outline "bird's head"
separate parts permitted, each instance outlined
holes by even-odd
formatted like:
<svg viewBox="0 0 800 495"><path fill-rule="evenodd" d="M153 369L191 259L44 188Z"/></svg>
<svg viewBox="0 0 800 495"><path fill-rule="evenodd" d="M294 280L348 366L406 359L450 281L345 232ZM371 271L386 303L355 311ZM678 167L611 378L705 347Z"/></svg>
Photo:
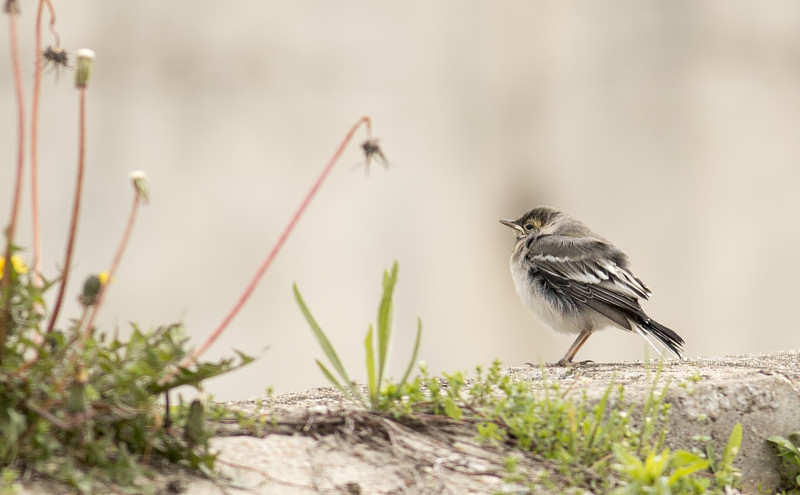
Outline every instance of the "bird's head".
<svg viewBox="0 0 800 495"><path fill-rule="evenodd" d="M560 231L569 223L564 221L570 219L567 215L549 207L544 206L540 206L529 211L516 220L507 220L501 219L499 222L514 230L515 239L521 239L533 235L567 234Z"/></svg>

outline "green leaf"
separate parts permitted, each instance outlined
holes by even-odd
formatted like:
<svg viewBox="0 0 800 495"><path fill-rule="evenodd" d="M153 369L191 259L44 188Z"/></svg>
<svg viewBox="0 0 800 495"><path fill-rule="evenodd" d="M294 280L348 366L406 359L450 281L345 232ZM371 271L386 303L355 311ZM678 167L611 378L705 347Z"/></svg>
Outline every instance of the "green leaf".
<svg viewBox="0 0 800 495"><path fill-rule="evenodd" d="M190 446L200 445L204 443L210 435L206 432L205 423L205 407L200 400L195 399L191 402L184 429L183 437Z"/></svg>
<svg viewBox="0 0 800 495"><path fill-rule="evenodd" d="M730 436L729 441L725 448L722 459L722 467L724 468L732 465L733 461L738 453L742 439L742 430L741 423L737 423L734 427Z"/></svg>
<svg viewBox="0 0 800 495"><path fill-rule="evenodd" d="M800 451L794 443L784 437L775 435L768 438L767 441L776 445L779 456L791 461L799 467L800 467Z"/></svg>
<svg viewBox="0 0 800 495"><path fill-rule="evenodd" d="M686 478L698 471L709 468L710 462L693 453L683 450L678 450L673 453L672 464L677 468L669 478L668 485L672 486L681 480Z"/></svg>
<svg viewBox="0 0 800 495"><path fill-rule="evenodd" d="M335 388L339 389L344 395L349 395L349 393L333 375L324 365L319 359L315 359L316 363L322 372Z"/></svg>
<svg viewBox="0 0 800 495"><path fill-rule="evenodd" d="M326 377L330 381L346 395L368 408L368 404L363 395L349 377L332 345L311 314L300 293L295 283L293 287L296 300L300 308L328 359L346 385L349 393L345 392L343 387L323 365L317 360Z"/></svg>
<svg viewBox="0 0 800 495"><path fill-rule="evenodd" d="M387 364L387 357L389 344L391 336L393 312L393 292L395 284L397 280L398 266L397 260L393 264L391 272L384 271L383 282L383 295L379 306L377 326L378 332L378 374L377 385L379 389L382 384L384 371Z"/></svg>
<svg viewBox="0 0 800 495"><path fill-rule="evenodd" d="M344 396L348 397L355 402L361 403L365 407L369 407L365 399L352 384L348 384L348 388L345 388L324 365L320 360L316 359L315 361L325 377L330 381L332 385L340 391Z"/></svg>
<svg viewBox="0 0 800 495"><path fill-rule="evenodd" d="M302 312L313 332L326 356L344 382L350 385L351 381L344 368L339 358L332 345L311 314L300 293L295 283L293 287L295 298Z"/></svg>
<svg viewBox="0 0 800 495"><path fill-rule="evenodd" d="M224 374L239 368L251 361L234 364L233 358L225 358L216 363L210 362L199 362L195 364L195 369L191 370L184 368L179 368L178 373L167 382L163 383L156 381L150 385L149 389L154 395L184 385L189 385L200 389L200 384L205 380ZM168 376L169 370L164 367L164 376ZM135 359L128 356L126 359Z"/></svg>
<svg viewBox="0 0 800 495"><path fill-rule="evenodd" d="M639 469L643 468L643 464L640 459L628 451L618 446L613 446L613 452L619 463L612 466L615 469L626 474L631 475Z"/></svg>
<svg viewBox="0 0 800 495"><path fill-rule="evenodd" d="M665 449L661 454L656 454L654 451L648 454L645 460L645 466L650 476L654 479L661 477L666 468L670 453L669 449Z"/></svg>
<svg viewBox="0 0 800 495"><path fill-rule="evenodd" d="M800 451L792 442L785 438L780 436L775 435L768 437L767 441L768 441L783 449L792 453L800 457Z"/></svg>
<svg viewBox="0 0 800 495"><path fill-rule="evenodd" d="M239 366L243 366L248 364L254 361L256 359L255 358L244 353L240 351L233 349L234 353L240 358L240 362Z"/></svg>
<svg viewBox="0 0 800 495"><path fill-rule="evenodd" d="M715 468L717 462L715 450L713 446L710 442L706 444L705 448L706 454L706 458L707 458L712 461L712 470L716 470L716 466Z"/></svg>
<svg viewBox="0 0 800 495"><path fill-rule="evenodd" d="M364 343L366 354L366 361L368 385L368 389L371 403L374 407L376 404L379 392L376 385L377 374L375 368L375 357L373 333L373 328L370 324Z"/></svg>
<svg viewBox="0 0 800 495"><path fill-rule="evenodd" d="M85 412L88 408L88 403L86 395L86 384L75 382L69 388L69 393L66 405L68 412L72 413Z"/></svg>
<svg viewBox="0 0 800 495"><path fill-rule="evenodd" d="M413 350L412 355L407 368L399 384L402 385L406 383L413 368L415 364L417 357L420 345L421 339L422 325L421 318L418 318L418 324L414 347Z"/></svg>
<svg viewBox="0 0 800 495"><path fill-rule="evenodd" d="M445 412L449 417L453 419L460 420L463 414L461 408L457 405L455 401L449 398L444 402L444 408Z"/></svg>

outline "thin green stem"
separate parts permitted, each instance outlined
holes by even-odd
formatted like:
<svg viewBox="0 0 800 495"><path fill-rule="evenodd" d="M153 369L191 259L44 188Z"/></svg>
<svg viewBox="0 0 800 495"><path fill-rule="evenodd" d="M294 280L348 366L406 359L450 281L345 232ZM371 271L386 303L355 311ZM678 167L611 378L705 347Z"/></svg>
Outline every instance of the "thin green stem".
<svg viewBox="0 0 800 495"><path fill-rule="evenodd" d="M9 330L11 289L11 273L12 267L11 258L21 195L22 183L24 169L25 121L24 100L19 53L16 12L10 10L8 14L9 20L9 32L12 68L13 74L17 107L18 140L17 145L17 165L13 199L10 219L6 232L5 262L0 283L0 292L2 296L2 307L0 311L0 349L4 349ZM0 362L4 353L0 351Z"/></svg>
<svg viewBox="0 0 800 495"><path fill-rule="evenodd" d="M367 136L371 139L371 120L367 115L357 121L351 128L303 200L279 238L255 274L243 293L220 324L209 336L206 340L181 362L181 367L186 367L192 364L223 332L244 305L275 258L306 209L357 130L362 124L366 126Z"/></svg>
<svg viewBox="0 0 800 495"><path fill-rule="evenodd" d="M80 96L79 111L79 143L78 166L71 221L66 248L59 289L47 329L47 333L53 331L61 308L69 276L73 251L77 233L77 227L80 209L81 197L85 164L85 144L86 138L85 134L86 110L86 87L79 89Z"/></svg>

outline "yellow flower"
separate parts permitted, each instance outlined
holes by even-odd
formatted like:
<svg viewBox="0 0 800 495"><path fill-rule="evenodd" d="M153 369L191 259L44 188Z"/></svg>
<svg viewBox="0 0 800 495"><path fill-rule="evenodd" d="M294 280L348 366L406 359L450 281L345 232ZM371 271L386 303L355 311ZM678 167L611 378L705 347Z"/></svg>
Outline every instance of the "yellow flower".
<svg viewBox="0 0 800 495"><path fill-rule="evenodd" d="M12 255L11 260L12 267L14 271L18 274L24 274L28 273L29 269L25 262L20 256L16 255ZM0 279L2 279L3 274L5 267L5 258L0 256Z"/></svg>
<svg viewBox="0 0 800 495"><path fill-rule="evenodd" d="M109 273L106 271L102 271L98 274L98 278L99 280L101 285L105 285L108 282L109 278Z"/></svg>

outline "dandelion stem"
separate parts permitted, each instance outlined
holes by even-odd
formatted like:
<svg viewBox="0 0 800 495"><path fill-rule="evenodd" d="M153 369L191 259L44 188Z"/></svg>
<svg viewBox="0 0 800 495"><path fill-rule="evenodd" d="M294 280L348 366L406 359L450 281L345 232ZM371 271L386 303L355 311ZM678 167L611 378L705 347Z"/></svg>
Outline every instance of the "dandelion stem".
<svg viewBox="0 0 800 495"><path fill-rule="evenodd" d="M135 221L138 212L140 201L140 194L135 190L133 204L130 211L126 227L108 273L108 279L106 283L102 284L95 303L91 309L91 314L82 333L82 340L85 340L91 333L95 319L103 302L105 294L120 264L123 254L126 249Z"/></svg>
<svg viewBox="0 0 800 495"><path fill-rule="evenodd" d="M80 209L81 197L85 164L85 142L86 138L85 134L86 108L86 88L83 87L79 89L80 98L79 109L79 141L78 166L70 228L66 247L61 279L59 285L59 290L53 308L47 329L47 333L53 331L61 308L69 276L73 251L77 233L77 227Z"/></svg>
<svg viewBox="0 0 800 495"><path fill-rule="evenodd" d="M60 40L58 34L55 30L54 26L56 21L56 16L54 8L50 0L40 0L40 8L46 4L50 13L50 17L49 28L50 31L56 39L56 45L60 45Z"/></svg>
<svg viewBox="0 0 800 495"><path fill-rule="evenodd" d="M368 136L371 139L371 121L369 116L362 116L351 128L303 200L279 238L240 297L220 324L209 336L206 340L181 362L181 367L189 367L222 333L244 305L275 258L306 209L357 130L361 125L365 125Z"/></svg>
<svg viewBox="0 0 800 495"><path fill-rule="evenodd" d="M37 11L35 26L35 46L36 62L34 70L34 83L32 99L31 128L31 162L30 167L31 175L33 247L33 275L32 282L35 287L42 287L43 281L41 276L43 263L42 258L41 246L38 179L38 121L42 74L42 65L39 59L42 53L41 26L45 0L40 0Z"/></svg>
<svg viewBox="0 0 800 495"><path fill-rule="evenodd" d="M13 243L20 202L24 167L24 144L25 122L24 99L19 54L16 5L8 11L9 23L9 32L12 68L15 88L15 96L18 113L17 117L18 131L17 154L17 166L11 214L6 234L5 264L3 270L3 276L0 282L0 291L2 295L2 309L0 309L0 350L4 348L9 328L10 310L11 272L12 268L11 257L13 250ZM0 351L0 362L4 353Z"/></svg>

